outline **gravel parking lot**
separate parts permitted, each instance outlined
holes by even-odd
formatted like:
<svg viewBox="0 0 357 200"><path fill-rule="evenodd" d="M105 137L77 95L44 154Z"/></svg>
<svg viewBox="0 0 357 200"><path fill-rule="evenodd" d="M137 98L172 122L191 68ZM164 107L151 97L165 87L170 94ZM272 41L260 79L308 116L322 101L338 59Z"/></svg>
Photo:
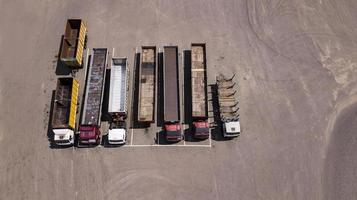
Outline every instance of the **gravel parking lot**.
<svg viewBox="0 0 357 200"><path fill-rule="evenodd" d="M356 196L357 186L356 158L353 153L356 148L357 88L357 30L355 24L357 20L357 1L349 0L331 1L227 0L221 1L209 0L95 1L30 1L0 0L0 185L0 199L199 199L352 199ZM178 45L180 54L189 49L192 42L204 42L207 46L208 80L211 84L220 72L228 75L236 73L239 85L240 113L243 132L239 137L232 140L213 140L210 148L183 147L103 148L70 148L56 149L50 148L47 133L52 93L56 83L57 55L67 18L84 18L88 26L88 48L105 47L109 49L115 48L115 55L128 58L129 68L133 67L136 46ZM134 139L141 144L153 143L152 136L145 138L140 130L134 131ZM82 70L78 75L84 79Z"/></svg>

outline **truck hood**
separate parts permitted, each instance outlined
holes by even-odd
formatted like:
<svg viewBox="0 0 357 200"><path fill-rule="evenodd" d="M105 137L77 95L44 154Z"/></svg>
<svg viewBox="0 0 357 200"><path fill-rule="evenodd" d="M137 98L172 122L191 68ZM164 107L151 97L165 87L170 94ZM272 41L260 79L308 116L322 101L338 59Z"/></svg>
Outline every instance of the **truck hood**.
<svg viewBox="0 0 357 200"><path fill-rule="evenodd" d="M108 135L108 139L111 140L123 140L124 142L126 131L125 129L111 129L110 131L109 129Z"/></svg>
<svg viewBox="0 0 357 200"><path fill-rule="evenodd" d="M69 129L55 129L53 130L54 134L54 140L69 140L69 139L71 135L73 139L74 134L73 130Z"/></svg>
<svg viewBox="0 0 357 200"><path fill-rule="evenodd" d="M234 121L236 122L226 122L225 124L226 132L229 133L240 133L240 122L238 121Z"/></svg>

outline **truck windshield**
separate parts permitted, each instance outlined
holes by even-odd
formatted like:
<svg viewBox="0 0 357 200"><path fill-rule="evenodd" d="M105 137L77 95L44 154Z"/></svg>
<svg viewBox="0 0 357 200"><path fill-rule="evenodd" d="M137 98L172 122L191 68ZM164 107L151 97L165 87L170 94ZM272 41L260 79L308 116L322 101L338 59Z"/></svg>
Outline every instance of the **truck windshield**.
<svg viewBox="0 0 357 200"><path fill-rule="evenodd" d="M178 131L166 131L166 134L169 136L180 136L180 132Z"/></svg>
<svg viewBox="0 0 357 200"><path fill-rule="evenodd" d="M201 134L205 134L209 133L209 128L196 128L196 133Z"/></svg>

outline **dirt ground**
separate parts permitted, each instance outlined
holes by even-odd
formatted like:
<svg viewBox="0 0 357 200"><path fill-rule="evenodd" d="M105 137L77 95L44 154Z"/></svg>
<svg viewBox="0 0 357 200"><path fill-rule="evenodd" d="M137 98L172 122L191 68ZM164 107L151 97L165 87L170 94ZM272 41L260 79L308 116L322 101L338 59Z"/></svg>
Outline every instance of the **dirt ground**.
<svg viewBox="0 0 357 200"><path fill-rule="evenodd" d="M284 1L242 0L193 0L171 1L167 0L99 1L30 1L0 0L0 199L213 199L275 199L354 199L357 189L356 147L357 89L357 11L357 1L351 0L327 1L299 0ZM206 42L207 48L208 79L212 81L219 72L227 74L237 73L239 85L240 113L243 132L239 138L227 141L213 141L212 148L153 148L102 148L78 149L74 148L56 149L49 148L47 129L52 94L56 81L56 57L67 18L84 18L88 23L89 48L100 47L115 48L115 54L129 59L129 67L133 67L135 47L145 45L178 45L180 53L190 47L191 42Z"/></svg>

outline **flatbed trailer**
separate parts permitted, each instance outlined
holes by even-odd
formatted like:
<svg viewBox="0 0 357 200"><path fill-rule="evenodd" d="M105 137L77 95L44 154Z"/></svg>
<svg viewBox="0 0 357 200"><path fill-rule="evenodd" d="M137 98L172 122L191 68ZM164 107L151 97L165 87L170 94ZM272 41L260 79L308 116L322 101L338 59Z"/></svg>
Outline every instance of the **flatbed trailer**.
<svg viewBox="0 0 357 200"><path fill-rule="evenodd" d="M240 124L238 111L239 109L238 105L238 101L236 100L235 95L236 91L234 89L235 83L232 81L233 77L231 79L227 79L222 75L221 75L216 78L218 86L218 95L219 105L220 119L222 124L223 132L223 136L226 137L235 137L239 135L240 133Z"/></svg>
<svg viewBox="0 0 357 200"><path fill-rule="evenodd" d="M193 137L200 139L205 139L209 137L209 133L208 114L207 91L207 82L206 52L206 48L205 44L191 44L191 74L192 108L192 119Z"/></svg>
<svg viewBox="0 0 357 200"><path fill-rule="evenodd" d="M79 144L99 144L100 140L100 134L101 114L103 97L107 60L107 55L108 53L106 48L94 48L91 55L91 61L88 72L85 94L84 104L82 112L82 120L80 126Z"/></svg>
<svg viewBox="0 0 357 200"><path fill-rule="evenodd" d="M139 122L150 123L154 122L155 106L155 89L156 75L155 77L156 69L156 47L142 47L141 60L140 65L139 78L139 89L138 120Z"/></svg>
<svg viewBox="0 0 357 200"><path fill-rule="evenodd" d="M80 68L82 67L83 59L83 52L85 47L86 37L87 28L85 23L83 20L79 19L68 19L67 22L64 36L63 37L61 51L60 56L60 60L68 66L72 68Z"/></svg>
<svg viewBox="0 0 357 200"><path fill-rule="evenodd" d="M172 142L180 141L182 139L180 122L179 103L179 87L178 56L178 46L165 46L164 49L164 70L163 68L164 74L164 128L165 132L166 140Z"/></svg>

